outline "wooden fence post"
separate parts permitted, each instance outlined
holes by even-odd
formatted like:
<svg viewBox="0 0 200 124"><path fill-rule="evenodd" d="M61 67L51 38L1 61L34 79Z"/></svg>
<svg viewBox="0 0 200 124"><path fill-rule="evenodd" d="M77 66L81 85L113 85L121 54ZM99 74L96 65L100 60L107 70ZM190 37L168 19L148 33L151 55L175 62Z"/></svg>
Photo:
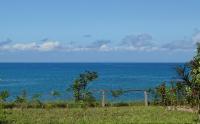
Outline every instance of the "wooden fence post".
<svg viewBox="0 0 200 124"><path fill-rule="evenodd" d="M148 106L148 98L147 91L144 91L144 98L145 106Z"/></svg>
<svg viewBox="0 0 200 124"><path fill-rule="evenodd" d="M106 91L102 90L102 104L101 102L103 108L104 106L105 108L105 92Z"/></svg>

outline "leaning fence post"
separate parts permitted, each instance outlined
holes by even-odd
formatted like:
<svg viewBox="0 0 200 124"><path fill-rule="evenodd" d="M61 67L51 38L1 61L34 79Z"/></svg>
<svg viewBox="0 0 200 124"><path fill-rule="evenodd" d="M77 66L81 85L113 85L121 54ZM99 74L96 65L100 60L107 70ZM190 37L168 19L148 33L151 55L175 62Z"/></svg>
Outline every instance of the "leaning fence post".
<svg viewBox="0 0 200 124"><path fill-rule="evenodd" d="M102 90L102 107L105 107L105 92L106 91Z"/></svg>
<svg viewBox="0 0 200 124"><path fill-rule="evenodd" d="M144 91L144 98L145 106L148 106L148 100L147 91Z"/></svg>

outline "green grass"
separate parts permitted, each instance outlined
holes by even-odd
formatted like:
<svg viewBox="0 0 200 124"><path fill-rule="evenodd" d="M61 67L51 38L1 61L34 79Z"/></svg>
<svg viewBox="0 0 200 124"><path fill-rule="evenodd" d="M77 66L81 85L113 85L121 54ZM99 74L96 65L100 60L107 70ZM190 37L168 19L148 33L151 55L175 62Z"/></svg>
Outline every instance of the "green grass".
<svg viewBox="0 0 200 124"><path fill-rule="evenodd" d="M168 111L163 108L164 107L155 106L151 106L147 107L143 106L130 106L128 107L117 107L95 108L68 108L38 109L6 109L7 116L6 119L11 121L12 123L17 124L129 124L148 123L172 123L176 124L181 123L179 124L188 123L194 123L197 118L197 116L193 113L184 112L172 111Z"/></svg>

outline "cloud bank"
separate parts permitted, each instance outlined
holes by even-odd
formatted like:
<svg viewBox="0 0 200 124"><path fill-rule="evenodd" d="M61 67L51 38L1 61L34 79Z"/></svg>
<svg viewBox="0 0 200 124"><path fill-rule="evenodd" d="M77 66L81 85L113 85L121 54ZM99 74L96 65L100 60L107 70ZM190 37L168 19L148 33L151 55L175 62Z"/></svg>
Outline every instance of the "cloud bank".
<svg viewBox="0 0 200 124"><path fill-rule="evenodd" d="M116 45L114 45L112 41L108 40L98 40L89 44L82 46L84 45L79 45L72 43L67 43L69 44L59 42L59 41L50 40L47 38L40 40L43 42L37 42L17 43L13 43L12 40L8 39L0 42L0 51L37 51L41 52L56 51L64 51L68 52L73 51L105 51L103 52L110 51L178 51L185 51L190 50L190 51L195 49L195 44L200 41L200 31L196 31L192 37L188 39L185 38L183 39L173 41L160 45L156 44L156 42L153 37L149 34L145 33L136 35L135 34L126 36Z"/></svg>

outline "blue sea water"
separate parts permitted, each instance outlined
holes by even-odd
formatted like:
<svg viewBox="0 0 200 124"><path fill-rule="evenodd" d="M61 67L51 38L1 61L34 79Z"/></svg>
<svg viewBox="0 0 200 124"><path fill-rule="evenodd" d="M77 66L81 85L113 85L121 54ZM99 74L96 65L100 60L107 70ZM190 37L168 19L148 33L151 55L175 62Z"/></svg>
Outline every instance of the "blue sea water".
<svg viewBox="0 0 200 124"><path fill-rule="evenodd" d="M90 71L94 71L98 72L99 78L95 81L89 84L89 89L93 90L102 89L112 90L117 89L145 89L152 88L159 85L164 81L169 81L173 78L177 76L175 69L176 66L184 64L182 63L0 63L0 90L5 89L9 91L11 96L9 99L11 100L15 98L22 90L26 90L29 97L37 93L42 94L41 100L67 99L71 99L73 95L69 92L66 92L66 90L72 83L75 78L81 73L87 70ZM109 95L108 94L107 99L112 100L116 100L120 101L126 100L130 101L143 99L143 94L141 93L134 92L126 94L118 98L114 98ZM51 92L55 90L61 92L61 96L55 97L51 96ZM95 92L97 98L100 98L99 93Z"/></svg>

